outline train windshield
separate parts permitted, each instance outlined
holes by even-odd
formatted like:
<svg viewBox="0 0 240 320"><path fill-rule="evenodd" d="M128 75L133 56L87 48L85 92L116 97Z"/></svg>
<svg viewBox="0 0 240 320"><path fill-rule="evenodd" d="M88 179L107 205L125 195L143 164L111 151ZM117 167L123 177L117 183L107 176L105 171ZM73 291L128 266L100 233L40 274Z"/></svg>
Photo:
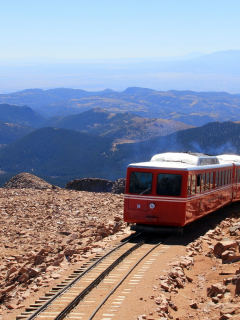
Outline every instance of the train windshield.
<svg viewBox="0 0 240 320"><path fill-rule="evenodd" d="M129 191L131 193L145 194L149 194L151 193L152 185L152 175L151 173L137 172L131 172L130 178L130 182Z"/></svg>
<svg viewBox="0 0 240 320"><path fill-rule="evenodd" d="M158 195L175 196L180 196L181 192L181 190L182 176L178 174L159 174L158 177L157 184L157 188L156 192Z"/></svg>

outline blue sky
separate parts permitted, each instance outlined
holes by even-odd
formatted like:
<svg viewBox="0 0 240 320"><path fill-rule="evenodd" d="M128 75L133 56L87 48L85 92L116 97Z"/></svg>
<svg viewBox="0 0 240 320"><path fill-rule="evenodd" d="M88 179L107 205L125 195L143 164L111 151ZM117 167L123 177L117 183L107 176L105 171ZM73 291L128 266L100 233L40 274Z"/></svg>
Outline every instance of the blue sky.
<svg viewBox="0 0 240 320"><path fill-rule="evenodd" d="M187 54L196 51L207 53L224 50L240 50L239 34L240 34L239 22L240 0L126 0L91 0L87 1L77 0L43 0L39 1L29 0L13 0L5 1L1 0L0 22L1 26L0 39L1 48L0 53L0 58L46 57L74 59L75 58L126 58L175 56Z"/></svg>

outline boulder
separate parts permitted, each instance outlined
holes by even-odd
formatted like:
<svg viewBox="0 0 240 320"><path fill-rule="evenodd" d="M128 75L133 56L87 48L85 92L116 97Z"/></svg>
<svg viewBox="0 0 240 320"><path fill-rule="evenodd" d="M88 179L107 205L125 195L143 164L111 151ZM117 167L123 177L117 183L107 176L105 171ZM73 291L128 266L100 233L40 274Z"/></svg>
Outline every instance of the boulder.
<svg viewBox="0 0 240 320"><path fill-rule="evenodd" d="M236 249L238 248L238 244L237 241L221 241L217 243L214 247L214 252L213 250L214 255L218 257L222 257L222 253L228 249L230 248L234 248Z"/></svg>
<svg viewBox="0 0 240 320"><path fill-rule="evenodd" d="M226 286L225 286L220 283L215 284L211 285L211 287L207 288L207 295L211 297L216 296L219 294L224 294L227 290Z"/></svg>

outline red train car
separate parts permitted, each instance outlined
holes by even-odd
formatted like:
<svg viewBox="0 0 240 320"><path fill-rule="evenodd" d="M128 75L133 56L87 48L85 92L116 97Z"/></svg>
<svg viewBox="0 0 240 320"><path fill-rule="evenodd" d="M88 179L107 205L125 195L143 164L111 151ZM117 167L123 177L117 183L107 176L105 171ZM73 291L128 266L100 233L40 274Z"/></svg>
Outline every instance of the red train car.
<svg viewBox="0 0 240 320"><path fill-rule="evenodd" d="M151 161L139 163L130 164L127 169L125 194L124 197L124 221L132 224L131 229L138 231L178 231L182 232L182 227L191 222L232 202L234 189L239 190L236 194L234 201L240 199L240 163L236 166L232 162L215 156L193 153L172 153L168 153L158 154L152 157ZM236 171L235 167L239 167L239 185L234 186L235 177Z"/></svg>
<svg viewBox="0 0 240 320"><path fill-rule="evenodd" d="M233 202L240 201L240 156L236 155L232 155L224 154L222 155L218 155L217 158L219 159L220 163L225 163L225 162L234 164L233 165L233 177L232 181L233 187L233 191L232 200Z"/></svg>

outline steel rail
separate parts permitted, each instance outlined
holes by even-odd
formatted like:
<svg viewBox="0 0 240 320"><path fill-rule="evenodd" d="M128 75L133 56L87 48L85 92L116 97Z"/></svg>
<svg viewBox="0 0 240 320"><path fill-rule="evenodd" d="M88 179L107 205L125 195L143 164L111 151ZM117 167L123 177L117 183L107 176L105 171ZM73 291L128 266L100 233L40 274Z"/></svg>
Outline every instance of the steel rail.
<svg viewBox="0 0 240 320"><path fill-rule="evenodd" d="M116 290L128 276L136 267L147 255L161 244L161 242L160 242L152 248L142 257L137 261L134 265L127 273L118 283L107 296L99 305L88 319L88 320L92 320L95 315L98 311L109 298Z"/></svg>
<svg viewBox="0 0 240 320"><path fill-rule="evenodd" d="M104 259L115 251L117 250L129 242L133 239L141 235L141 233L137 233L132 237L115 248L110 251L100 258L90 266L78 276L74 279L62 289L58 292L51 298L47 301L41 306L32 314L25 320L31 320L38 316L40 312L41 313L43 311L55 300L66 291L70 289L74 284L86 274L94 268Z"/></svg>
<svg viewBox="0 0 240 320"><path fill-rule="evenodd" d="M106 277L108 273L112 270L123 260L132 252L142 245L144 244L144 240L143 240L125 252L97 277L91 284L87 287L60 313L59 314L54 320L61 320L65 318L67 314L69 314L78 304L92 289L100 283L102 279Z"/></svg>

